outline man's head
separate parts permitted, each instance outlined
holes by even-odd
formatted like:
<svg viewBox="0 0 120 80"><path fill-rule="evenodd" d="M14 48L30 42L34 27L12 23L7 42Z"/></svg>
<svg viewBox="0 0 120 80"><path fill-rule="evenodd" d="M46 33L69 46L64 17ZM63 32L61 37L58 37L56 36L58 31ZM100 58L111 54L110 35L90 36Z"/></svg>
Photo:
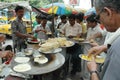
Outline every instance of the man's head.
<svg viewBox="0 0 120 80"><path fill-rule="evenodd" d="M62 15L60 16L61 20L62 23L66 23L67 22L66 19L66 15Z"/></svg>
<svg viewBox="0 0 120 80"><path fill-rule="evenodd" d="M89 27L94 28L97 24L97 22L95 18L97 16L94 14L90 15L89 15L86 20L87 22L87 27Z"/></svg>
<svg viewBox="0 0 120 80"><path fill-rule="evenodd" d="M58 15L56 13L54 16L55 21L56 20L58 19Z"/></svg>
<svg viewBox="0 0 120 80"><path fill-rule="evenodd" d="M79 14L76 14L76 21L77 23L81 23L83 21L84 17L84 13L80 12Z"/></svg>
<svg viewBox="0 0 120 80"><path fill-rule="evenodd" d="M76 15L72 14L68 16L69 22L72 27L75 23L75 16Z"/></svg>
<svg viewBox="0 0 120 80"><path fill-rule="evenodd" d="M41 22L41 15L38 15L35 17L38 24L42 23Z"/></svg>
<svg viewBox="0 0 120 80"><path fill-rule="evenodd" d="M105 26L108 31L113 32L117 30L120 26L120 21L119 23L120 19L120 0L95 0L95 6L97 13L99 16L100 22Z"/></svg>
<svg viewBox="0 0 120 80"><path fill-rule="evenodd" d="M41 16L41 25L45 27L47 22L47 20L46 16Z"/></svg>
<svg viewBox="0 0 120 80"><path fill-rule="evenodd" d="M48 21L52 21L54 17L53 15L48 15L47 18Z"/></svg>
<svg viewBox="0 0 120 80"><path fill-rule="evenodd" d="M24 8L21 6L16 6L15 10L16 14L19 19L23 19L22 18L24 15Z"/></svg>

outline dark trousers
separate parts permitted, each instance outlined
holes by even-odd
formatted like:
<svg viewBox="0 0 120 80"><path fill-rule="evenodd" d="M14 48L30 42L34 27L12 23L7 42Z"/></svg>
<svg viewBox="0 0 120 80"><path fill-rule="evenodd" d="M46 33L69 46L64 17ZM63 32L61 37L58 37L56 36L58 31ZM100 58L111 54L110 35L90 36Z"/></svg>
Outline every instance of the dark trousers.
<svg viewBox="0 0 120 80"><path fill-rule="evenodd" d="M75 73L78 71L81 71L81 58L79 58L79 55L83 53L81 46L82 45L80 45L76 43L74 46L67 48L67 53L71 55L71 63L73 64L72 67L72 72Z"/></svg>

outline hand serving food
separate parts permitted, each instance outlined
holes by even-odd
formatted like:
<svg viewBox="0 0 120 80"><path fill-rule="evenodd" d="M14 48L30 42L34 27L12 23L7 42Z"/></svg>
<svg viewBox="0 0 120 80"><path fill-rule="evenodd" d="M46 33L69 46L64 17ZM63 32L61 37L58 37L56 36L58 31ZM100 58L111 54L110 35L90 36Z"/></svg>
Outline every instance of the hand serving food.
<svg viewBox="0 0 120 80"><path fill-rule="evenodd" d="M100 46L96 46L91 48L88 52L88 56L91 56L94 52L94 56L95 56L102 53L103 52L107 50L107 46L106 45L102 45Z"/></svg>
<svg viewBox="0 0 120 80"><path fill-rule="evenodd" d="M105 60L106 59L101 56L96 56L96 57L93 55L89 56L84 54L82 54L78 56L80 57L80 58L87 61L93 61L93 59L94 57L94 61L97 63L103 63Z"/></svg>

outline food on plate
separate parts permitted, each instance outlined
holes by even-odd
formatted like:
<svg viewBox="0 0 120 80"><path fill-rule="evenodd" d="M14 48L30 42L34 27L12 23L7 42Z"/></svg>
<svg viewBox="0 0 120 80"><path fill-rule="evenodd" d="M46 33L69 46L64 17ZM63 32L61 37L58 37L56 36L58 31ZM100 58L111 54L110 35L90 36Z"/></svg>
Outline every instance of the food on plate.
<svg viewBox="0 0 120 80"><path fill-rule="evenodd" d="M66 47L74 44L73 43L72 41L67 41L64 43L64 47L65 45Z"/></svg>
<svg viewBox="0 0 120 80"><path fill-rule="evenodd" d="M32 39L31 41L35 42L39 41L37 39Z"/></svg>
<svg viewBox="0 0 120 80"><path fill-rule="evenodd" d="M40 64L44 64L44 63L48 62L48 58L43 55L44 56L39 57L35 57L34 60L34 62L36 62Z"/></svg>
<svg viewBox="0 0 120 80"><path fill-rule="evenodd" d="M37 58L43 56L42 54L37 54L35 53L33 54L34 58Z"/></svg>
<svg viewBox="0 0 120 80"><path fill-rule="evenodd" d="M95 42L94 39L90 39L90 41L89 39L90 43L94 43Z"/></svg>
<svg viewBox="0 0 120 80"><path fill-rule="evenodd" d="M73 38L74 40L79 41L84 41L86 39L82 38Z"/></svg>
<svg viewBox="0 0 120 80"><path fill-rule="evenodd" d="M31 69L31 66L28 64L19 64L14 67L13 68L14 71L19 72L23 72L27 71Z"/></svg>
<svg viewBox="0 0 120 80"><path fill-rule="evenodd" d="M92 61L92 58L95 56L91 55L89 58L88 55L83 54L79 56L81 57L81 59L89 61ZM103 63L105 60L106 59L100 56L96 56L95 59L96 62L99 63Z"/></svg>
<svg viewBox="0 0 120 80"><path fill-rule="evenodd" d="M48 51L52 52L56 49L60 47L68 47L73 45L74 43L72 41L68 41L66 38L62 38L60 37L58 38L50 38L47 40L46 40L44 44L40 44L40 48L38 50L42 52L50 52Z"/></svg>
<svg viewBox="0 0 120 80"><path fill-rule="evenodd" d="M24 51L25 55L32 55L33 51L33 49L31 48L26 49Z"/></svg>
<svg viewBox="0 0 120 80"><path fill-rule="evenodd" d="M59 47L59 43L57 42L53 42L51 43L45 43L41 45L39 49L40 49L41 52L45 52L50 51Z"/></svg>
<svg viewBox="0 0 120 80"><path fill-rule="evenodd" d="M57 43L59 44L59 48L60 47L70 46L74 44L73 43L72 41L68 41L67 39L63 37L58 37L60 38L51 38L46 41L48 43L54 43L52 42Z"/></svg>
<svg viewBox="0 0 120 80"><path fill-rule="evenodd" d="M39 43L40 41L40 39L35 38L31 39L33 38L28 38L28 40L27 41L31 43Z"/></svg>
<svg viewBox="0 0 120 80"><path fill-rule="evenodd" d="M47 32L46 34L51 35L52 33L51 32Z"/></svg>
<svg viewBox="0 0 120 80"><path fill-rule="evenodd" d="M19 63L25 63L29 62L30 58L28 57L16 57L14 60Z"/></svg>

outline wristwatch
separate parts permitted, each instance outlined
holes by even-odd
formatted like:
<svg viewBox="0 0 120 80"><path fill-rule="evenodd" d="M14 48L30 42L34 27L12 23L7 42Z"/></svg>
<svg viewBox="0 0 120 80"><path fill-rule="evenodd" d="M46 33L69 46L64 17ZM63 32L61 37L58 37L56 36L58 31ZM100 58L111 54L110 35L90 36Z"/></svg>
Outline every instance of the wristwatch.
<svg viewBox="0 0 120 80"><path fill-rule="evenodd" d="M91 77L94 72L98 77L100 80L101 80L99 75L98 71L90 71L90 73Z"/></svg>
<svg viewBox="0 0 120 80"><path fill-rule="evenodd" d="M90 71L90 75L93 75L91 74L96 73L98 76L98 72L96 71Z"/></svg>

